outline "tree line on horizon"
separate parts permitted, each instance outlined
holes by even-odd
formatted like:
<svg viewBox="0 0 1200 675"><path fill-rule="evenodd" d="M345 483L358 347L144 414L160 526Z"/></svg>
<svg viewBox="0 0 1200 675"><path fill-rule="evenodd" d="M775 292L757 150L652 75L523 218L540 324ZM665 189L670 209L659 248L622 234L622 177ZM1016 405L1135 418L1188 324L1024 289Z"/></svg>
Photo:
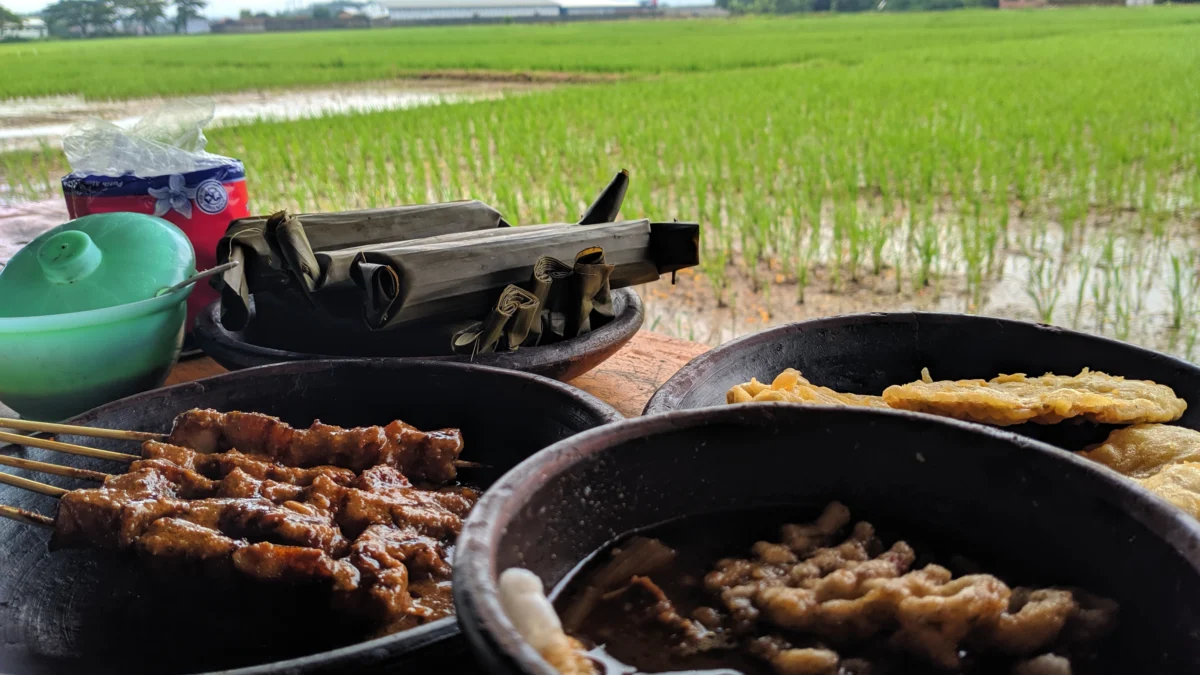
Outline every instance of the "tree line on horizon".
<svg viewBox="0 0 1200 675"><path fill-rule="evenodd" d="M117 23L121 22L126 31L132 26L140 26L145 33L154 33L162 23L168 21L167 12L169 7L173 7L175 11L169 22L175 33L182 32L191 18L202 18L202 11L208 0L58 0L38 13L46 24L50 34L62 37L89 37L118 34ZM24 24L24 18L0 5L0 28L10 27L19 28Z"/></svg>

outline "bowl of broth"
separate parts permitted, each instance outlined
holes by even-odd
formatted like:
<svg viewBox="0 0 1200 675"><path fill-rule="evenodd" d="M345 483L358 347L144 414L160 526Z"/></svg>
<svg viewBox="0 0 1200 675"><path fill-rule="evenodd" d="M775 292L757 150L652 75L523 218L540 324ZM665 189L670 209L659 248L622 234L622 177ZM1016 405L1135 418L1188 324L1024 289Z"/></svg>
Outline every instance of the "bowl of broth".
<svg viewBox="0 0 1200 675"><path fill-rule="evenodd" d="M1018 434L909 412L760 403L664 414L607 425L553 445L514 468L485 495L463 528L454 579L459 621L476 655L488 671L536 675L651 673L869 675L939 673L1035 675L1197 672L1200 662L1200 529L1197 521L1110 470Z"/></svg>

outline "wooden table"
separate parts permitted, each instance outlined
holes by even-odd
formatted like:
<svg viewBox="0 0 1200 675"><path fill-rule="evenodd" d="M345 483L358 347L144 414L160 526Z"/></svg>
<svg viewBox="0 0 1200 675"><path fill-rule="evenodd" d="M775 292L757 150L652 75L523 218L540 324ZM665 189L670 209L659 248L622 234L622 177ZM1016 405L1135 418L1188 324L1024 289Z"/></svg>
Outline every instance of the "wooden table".
<svg viewBox="0 0 1200 675"><path fill-rule="evenodd" d="M642 330L616 354L592 371L569 383L607 402L627 417L638 416L654 391L688 361L709 349L706 345L679 339L648 331ZM177 364L168 376L167 384L176 384L228 372L209 357L184 360Z"/></svg>

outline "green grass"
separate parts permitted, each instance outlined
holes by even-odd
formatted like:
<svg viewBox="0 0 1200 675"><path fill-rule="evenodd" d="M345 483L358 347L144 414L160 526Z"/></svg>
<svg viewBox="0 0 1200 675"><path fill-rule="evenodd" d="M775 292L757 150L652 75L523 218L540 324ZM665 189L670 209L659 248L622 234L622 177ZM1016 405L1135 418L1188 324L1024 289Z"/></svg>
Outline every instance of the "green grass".
<svg viewBox="0 0 1200 675"><path fill-rule="evenodd" d="M1030 13L983 11L924 14L799 17L768 19L705 20L413 28L379 30L106 39L8 44L0 45L0 99L77 93L90 98L123 98L374 80L412 72L445 69L643 73L707 71L811 62L856 65L892 55L902 58L928 48L1001 47L1000 58L1021 60L1020 45L1076 36L1130 36L1137 41L1148 31L1173 29L1200 18L1194 10L1125 11L1112 9Z"/></svg>
<svg viewBox="0 0 1200 675"><path fill-rule="evenodd" d="M816 282L841 290L871 276L889 275L889 287L899 294L922 292L952 278L965 283L966 309L979 306L989 285L1019 258L1032 316L1123 337L1170 330L1170 349L1191 355L1200 333L1200 292L1190 251L1200 212L1200 7L1029 12L962 12L937 14L442 29L236 38L263 50L270 41L397 40L421 46L404 52L404 67L567 68L642 72L645 76L601 84L573 85L496 101L223 128L210 132L210 150L245 159L255 209L335 210L475 197L493 204L515 223L572 220L617 167L628 167L633 178L624 215L700 220L704 224L702 273L722 300L736 277L768 293L778 272L795 284L796 301ZM0 172L19 194L45 194L35 183L62 163L56 151L0 155ZM142 40L51 46L64 49L140 48ZM1149 317L1154 297L1166 299L1161 324ZM709 49L694 45L697 35L713 36ZM478 41L493 46L474 53L463 48ZM384 57L361 49L363 63ZM520 46L502 51L494 45L511 40Z"/></svg>

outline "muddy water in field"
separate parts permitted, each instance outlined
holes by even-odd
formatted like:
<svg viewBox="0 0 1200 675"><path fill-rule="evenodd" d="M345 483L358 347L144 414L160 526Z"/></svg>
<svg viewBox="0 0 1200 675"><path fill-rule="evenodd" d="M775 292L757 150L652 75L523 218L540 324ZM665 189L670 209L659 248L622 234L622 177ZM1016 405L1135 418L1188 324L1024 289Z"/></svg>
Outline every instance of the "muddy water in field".
<svg viewBox="0 0 1200 675"><path fill-rule="evenodd" d="M283 120L408 108L438 104L494 98L551 85L544 83L424 79L351 84L333 88L243 92L212 95L216 104L214 125L229 124L261 119ZM0 101L0 151L37 147L39 143L57 144L73 123L93 117L98 117L127 127L136 122L145 111L164 103L168 99L147 99L116 101L90 101L77 96Z"/></svg>
<svg viewBox="0 0 1200 675"><path fill-rule="evenodd" d="M1176 223L1170 236L1099 224L1077 233L1064 251L1062 232L1052 227L1033 232L1031 226L1018 223L1010 245L1002 248L990 273L985 274L979 293L969 291L965 273L958 263L947 263L927 285L915 286L910 263L898 276L896 267L885 264L877 276L866 266L854 281L844 269L836 281L828 267L816 266L802 294L795 277L773 261L761 264L753 277L743 267L729 266L721 273L684 270L673 287L667 280L638 288L646 304L645 328L713 346L775 325L839 314L886 311L965 312L1048 323L1123 340L1190 359L1200 359L1200 239L1195 223ZM714 279L726 287L719 293L714 290Z"/></svg>

